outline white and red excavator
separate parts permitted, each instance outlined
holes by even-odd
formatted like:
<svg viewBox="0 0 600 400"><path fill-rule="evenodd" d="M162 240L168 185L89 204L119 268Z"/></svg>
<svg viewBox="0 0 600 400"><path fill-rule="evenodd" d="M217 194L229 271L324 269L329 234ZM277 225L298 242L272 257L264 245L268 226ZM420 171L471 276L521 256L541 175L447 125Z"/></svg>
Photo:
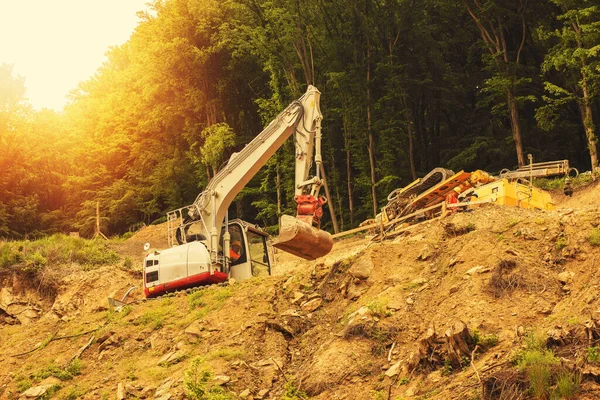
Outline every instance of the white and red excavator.
<svg viewBox="0 0 600 400"><path fill-rule="evenodd" d="M282 215L280 222L280 232L275 247L308 260L313 260L329 253L333 245L331 234L320 229L320 222L327 199L318 195L323 182L321 175L321 124L322 116L319 105L320 93L314 86L309 86L305 94L286 108L257 136L239 152L232 155L226 165L212 178L203 192L199 194L193 204L167 213L169 244L174 247L161 251L154 251L147 255L144 261L144 290L146 297L154 297L164 293L208 284L219 283L231 278L242 280L265 272L270 274L272 259L267 242L268 235L258 227L238 219L228 220L228 209L235 197L288 138L293 135L296 150L295 159L295 199L298 205L296 217ZM314 151L315 176L309 178Z"/></svg>

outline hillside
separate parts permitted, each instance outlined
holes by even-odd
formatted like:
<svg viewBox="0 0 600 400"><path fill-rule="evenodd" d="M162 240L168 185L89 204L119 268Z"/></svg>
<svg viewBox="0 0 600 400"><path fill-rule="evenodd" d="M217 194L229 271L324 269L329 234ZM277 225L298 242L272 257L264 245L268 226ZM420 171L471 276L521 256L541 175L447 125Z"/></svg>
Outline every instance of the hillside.
<svg viewBox="0 0 600 400"><path fill-rule="evenodd" d="M310 263L279 252L274 276L217 286L134 304L118 310L109 307L107 297L119 298L132 286L141 286L142 245L147 241L157 248L164 246L162 228L146 227L123 244L113 245L123 259L113 265L87 270L71 266L55 278L55 290L43 290L18 274L4 274L0 286L0 305L10 305L20 321L0 315L0 399L35 398L36 394L57 399L171 398L245 399L427 399L526 398L566 394L568 376L578 388L576 398L599 398L600 388L594 381L600 377L597 321L600 305L596 259L600 254L599 206L600 186L594 185L575 192L571 199L555 192L558 210L547 212L486 206L418 226L407 235L375 244L360 235L338 241L328 256ZM532 365L548 365L548 377L532 374ZM537 364L526 362L531 354L540 356ZM130 298L142 300L141 290L136 289ZM195 389L197 397L185 396L186 389ZM127 257L134 261L131 269L122 261ZM543 386L535 390L536 378Z"/></svg>

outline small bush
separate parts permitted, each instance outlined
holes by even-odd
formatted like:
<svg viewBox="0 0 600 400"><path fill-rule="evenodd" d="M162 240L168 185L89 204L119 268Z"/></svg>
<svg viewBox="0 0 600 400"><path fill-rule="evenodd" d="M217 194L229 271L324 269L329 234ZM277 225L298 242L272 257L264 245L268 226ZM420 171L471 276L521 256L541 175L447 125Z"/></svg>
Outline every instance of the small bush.
<svg viewBox="0 0 600 400"><path fill-rule="evenodd" d="M588 237L588 239L589 243L593 246L600 246L600 228L594 228Z"/></svg>
<svg viewBox="0 0 600 400"><path fill-rule="evenodd" d="M579 374L575 373L571 373L567 371L563 370L558 375L556 379L556 387L555 392L553 398L566 399L575 399L580 387L580 382L581 380Z"/></svg>
<svg viewBox="0 0 600 400"><path fill-rule="evenodd" d="M285 384L284 388L284 392L280 400L301 400L308 399L308 395L306 393L301 391L295 387L295 382L293 381L289 381Z"/></svg>
<svg viewBox="0 0 600 400"><path fill-rule="evenodd" d="M590 363L596 363L600 362L600 348L595 346L596 347L591 347L587 348L586 355L586 361Z"/></svg>
<svg viewBox="0 0 600 400"><path fill-rule="evenodd" d="M568 241L566 237L563 236L558 238L555 243L555 248L559 251L566 247L568 245Z"/></svg>
<svg viewBox="0 0 600 400"><path fill-rule="evenodd" d="M554 355L553 351L546 348L544 340L534 334L530 334L526 339L526 348L517 354L517 368L526 375L529 383L529 390L535 398L547 398L549 395L553 369L559 362L558 358Z"/></svg>
<svg viewBox="0 0 600 400"><path fill-rule="evenodd" d="M190 399L199 400L233 400L234 398L231 394L218 387L207 388L207 384L212 375L212 374L204 362L204 359L200 358L194 358L185 372L184 383L186 394Z"/></svg>
<svg viewBox="0 0 600 400"><path fill-rule="evenodd" d="M133 267L133 263L130 257L126 257L122 264L123 268L127 270L131 270Z"/></svg>

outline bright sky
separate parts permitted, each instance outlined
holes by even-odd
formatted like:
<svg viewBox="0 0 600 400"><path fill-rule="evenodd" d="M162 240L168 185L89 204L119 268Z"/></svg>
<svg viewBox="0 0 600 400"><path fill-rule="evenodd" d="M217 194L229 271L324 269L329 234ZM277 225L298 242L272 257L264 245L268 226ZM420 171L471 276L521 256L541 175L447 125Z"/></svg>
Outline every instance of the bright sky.
<svg viewBox="0 0 600 400"><path fill-rule="evenodd" d="M26 95L34 108L39 110L44 107L61 111L67 100L66 96L78 83L91 77L106 59L105 54L110 46L120 45L126 42L139 22L135 12L148 9L145 4L150 0L0 0L0 64L14 64L13 73L25 77Z"/></svg>

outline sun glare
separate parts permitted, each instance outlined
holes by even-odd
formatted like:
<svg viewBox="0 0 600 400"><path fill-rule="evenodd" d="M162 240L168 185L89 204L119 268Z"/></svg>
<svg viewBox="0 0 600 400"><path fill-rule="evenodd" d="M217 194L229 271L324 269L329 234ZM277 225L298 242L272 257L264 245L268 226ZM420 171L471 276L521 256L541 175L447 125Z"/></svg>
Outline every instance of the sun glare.
<svg viewBox="0 0 600 400"><path fill-rule="evenodd" d="M146 0L57 0L53 1L41 0L0 0L0 64L14 64L13 72L25 78L26 96L35 109L48 108L60 111L67 101L66 96L80 82L89 78L105 60L105 54L109 47L126 43L139 21L136 12L147 9Z"/></svg>

